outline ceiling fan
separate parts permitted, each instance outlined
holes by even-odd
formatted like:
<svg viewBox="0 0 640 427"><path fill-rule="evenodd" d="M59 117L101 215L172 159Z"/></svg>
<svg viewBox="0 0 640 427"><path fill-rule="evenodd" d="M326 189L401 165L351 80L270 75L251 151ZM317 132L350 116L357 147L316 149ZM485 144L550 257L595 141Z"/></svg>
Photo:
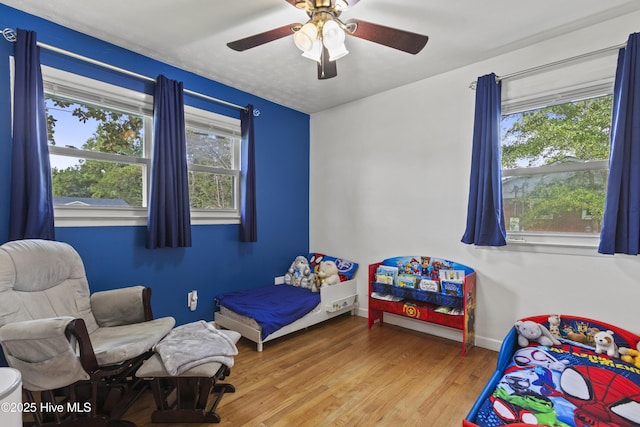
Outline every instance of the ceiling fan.
<svg viewBox="0 0 640 427"><path fill-rule="evenodd" d="M298 8L305 11L310 18L305 24L294 23L228 43L227 46L236 51L244 51L293 34L295 44L303 53L304 57L317 61L318 79L327 79L337 76L336 60L348 54L344 41L345 34L367 40L412 54L416 54L421 51L428 41L428 36L389 27L357 19L350 19L344 22L338 18L344 10L354 6L360 0L284 0Z"/></svg>

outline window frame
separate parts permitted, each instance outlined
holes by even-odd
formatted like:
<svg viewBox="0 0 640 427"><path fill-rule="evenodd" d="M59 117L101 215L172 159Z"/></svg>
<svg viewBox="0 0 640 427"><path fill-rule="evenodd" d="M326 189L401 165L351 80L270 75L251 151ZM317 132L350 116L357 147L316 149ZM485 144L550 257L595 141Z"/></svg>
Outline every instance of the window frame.
<svg viewBox="0 0 640 427"><path fill-rule="evenodd" d="M185 105L185 127L203 130L216 130L218 134L227 136L235 139L233 150L233 169L228 169L199 165L189 165L187 170L221 175L232 176L234 180L234 197L233 208L225 209L213 209L191 208L191 220L192 224L205 224L225 222L226 223L240 223L240 194L241 188L240 184L241 172L241 133L240 120L216 114L214 119L213 113L190 106Z"/></svg>
<svg viewBox="0 0 640 427"><path fill-rule="evenodd" d="M143 116L144 140L144 157L125 156L108 153L93 152L58 146L48 146L50 155L60 155L85 159L113 161L143 166L143 204L147 205L151 178L153 143L153 96L148 94L43 65L42 70L44 85L46 94L55 95ZM230 209L191 209L191 224L236 224L240 222L239 202L240 198L240 120L191 106L185 105L185 125L190 128L195 123L200 126L204 125L211 129L225 129L237 137L234 144L234 162L236 167L232 170L190 165L190 170L199 170L205 172L234 176L234 207ZM56 205L54 209L56 227L111 226L147 226L148 207L110 207L62 206Z"/></svg>
<svg viewBox="0 0 640 427"><path fill-rule="evenodd" d="M584 255L597 255L595 250L599 245L600 235L594 233L562 232L544 232L510 231L508 225L505 225L507 246L502 247L507 250L561 254ZM506 116L514 114L557 105L589 99L613 94L614 77L594 81L590 84L543 93L538 96L520 99L502 99L501 106L501 120ZM571 163L530 167L523 167L507 169L501 168L502 178L517 176L550 173L570 172L582 170L609 169L609 160L595 160L579 163ZM502 139L500 144L502 148Z"/></svg>

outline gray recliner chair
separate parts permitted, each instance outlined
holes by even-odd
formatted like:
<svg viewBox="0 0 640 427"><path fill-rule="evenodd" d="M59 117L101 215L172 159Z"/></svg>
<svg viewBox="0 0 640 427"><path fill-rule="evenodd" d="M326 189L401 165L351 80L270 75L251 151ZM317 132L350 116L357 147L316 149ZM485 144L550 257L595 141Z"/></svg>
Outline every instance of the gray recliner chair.
<svg viewBox="0 0 640 427"><path fill-rule="evenodd" d="M78 253L67 243L42 240L19 240L0 245L0 341L8 364L20 371L27 402L39 402L64 403L65 412L34 413L36 424L69 420L77 424L78 417L117 419L123 414L144 389L145 383L134 375L145 359L153 355L151 350L173 327L176 321L170 317L154 319L150 305L151 289L140 286L118 289L90 294L83 263ZM86 418L78 425L87 425ZM42 408L39 403L33 407Z"/></svg>

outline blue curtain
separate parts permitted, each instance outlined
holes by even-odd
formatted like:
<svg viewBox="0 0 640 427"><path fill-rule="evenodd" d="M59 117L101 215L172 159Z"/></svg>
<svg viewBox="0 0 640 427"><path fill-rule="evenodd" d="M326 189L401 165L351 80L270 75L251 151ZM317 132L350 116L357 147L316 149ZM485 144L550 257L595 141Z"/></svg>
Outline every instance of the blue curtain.
<svg viewBox="0 0 640 427"><path fill-rule="evenodd" d="M148 216L147 248L180 247L188 247L192 246L188 186L188 178L186 148L186 133L185 129L183 84L160 75L156 81L154 96L154 142Z"/></svg>
<svg viewBox="0 0 640 427"><path fill-rule="evenodd" d="M611 133L610 165L600 243L598 251L604 254L620 253L638 255L640 247L640 68L639 33L630 34L626 47L620 50L614 88L614 96Z"/></svg>
<svg viewBox="0 0 640 427"><path fill-rule="evenodd" d="M33 238L55 240L50 164L47 141L46 113L42 77L39 58L40 54L35 32L18 29L15 47L15 74L14 97L12 161L11 182L9 240Z"/></svg>
<svg viewBox="0 0 640 427"><path fill-rule="evenodd" d="M240 241L245 242L257 242L256 190L255 162L254 155L254 126L253 105L248 105L246 109L241 111L241 135L242 139L241 156L241 199L240 208L241 212L240 235Z"/></svg>
<svg viewBox="0 0 640 427"><path fill-rule="evenodd" d="M462 242L482 246L506 246L506 234L502 203L501 174L500 133L501 105L501 82L497 81L494 73L477 78L476 98L471 170L466 230L462 238Z"/></svg>

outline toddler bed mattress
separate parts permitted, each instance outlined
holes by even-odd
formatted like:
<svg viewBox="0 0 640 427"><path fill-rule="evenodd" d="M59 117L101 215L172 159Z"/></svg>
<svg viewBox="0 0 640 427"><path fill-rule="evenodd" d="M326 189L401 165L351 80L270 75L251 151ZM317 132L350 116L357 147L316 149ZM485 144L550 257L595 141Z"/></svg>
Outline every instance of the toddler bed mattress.
<svg viewBox="0 0 640 427"><path fill-rule="evenodd" d="M220 314L224 316L232 319L249 327L257 330L261 330L261 326L253 319L247 316L244 316L234 312L226 307L220 305L219 310Z"/></svg>
<svg viewBox="0 0 640 427"><path fill-rule="evenodd" d="M225 313L234 312L234 318L261 331L261 336L263 340L272 333L306 315L320 304L320 294L305 288L283 285L273 285L254 289L249 292L243 291L231 292L216 296L218 306L225 309Z"/></svg>
<svg viewBox="0 0 640 427"><path fill-rule="evenodd" d="M517 343L517 330L513 329L503 343L496 371L470 413L463 422L464 426L492 427L509 425L514 426L539 425L553 427L557 426L596 427L623 427L640 426L640 369L618 358L595 352L593 337L596 331L612 331L618 345L635 349L639 337L621 329L585 318L567 317L561 320L559 339L560 345L545 346L534 343L522 348ZM540 316L535 321L543 325L545 317ZM581 341L567 339L568 335Z"/></svg>

